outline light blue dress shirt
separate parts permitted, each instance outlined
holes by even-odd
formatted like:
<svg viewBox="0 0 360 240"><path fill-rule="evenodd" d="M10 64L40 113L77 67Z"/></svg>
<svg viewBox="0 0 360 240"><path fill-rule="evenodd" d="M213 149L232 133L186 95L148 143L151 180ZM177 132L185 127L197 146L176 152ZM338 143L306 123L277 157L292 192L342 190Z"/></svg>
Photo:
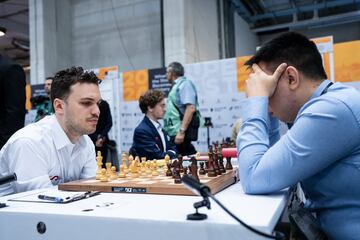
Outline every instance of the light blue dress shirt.
<svg viewBox="0 0 360 240"><path fill-rule="evenodd" d="M176 94L176 103L179 107L180 110L184 115L186 107L187 104L191 104L195 106L197 101L197 96L196 89L194 85L190 80L187 79L181 83ZM186 77L179 77L179 78L175 80L175 84L176 83Z"/></svg>
<svg viewBox="0 0 360 240"><path fill-rule="evenodd" d="M301 182L302 188L308 199L305 206L315 211L322 228L331 239L359 239L360 235L360 93L353 88L337 82L331 86L326 94L320 95L330 81L326 80L315 91L308 102L299 110L292 128L279 140L279 125L277 120L268 116L268 97L252 97L245 100L245 110L243 114L244 121L237 139L238 157L241 183L245 192L251 194L264 194L274 192Z"/></svg>

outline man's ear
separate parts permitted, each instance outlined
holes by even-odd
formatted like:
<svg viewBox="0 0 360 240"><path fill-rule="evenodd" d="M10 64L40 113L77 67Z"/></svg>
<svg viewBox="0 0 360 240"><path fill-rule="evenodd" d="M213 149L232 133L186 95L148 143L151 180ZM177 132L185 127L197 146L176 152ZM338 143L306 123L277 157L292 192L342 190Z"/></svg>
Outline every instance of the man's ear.
<svg viewBox="0 0 360 240"><path fill-rule="evenodd" d="M292 90L294 90L299 87L300 83L300 76L298 71L295 67L291 66L288 66L285 71L286 75L287 75L289 88Z"/></svg>
<svg viewBox="0 0 360 240"><path fill-rule="evenodd" d="M56 113L63 114L64 112L64 101L60 99L56 98L55 97L53 104L55 114Z"/></svg>

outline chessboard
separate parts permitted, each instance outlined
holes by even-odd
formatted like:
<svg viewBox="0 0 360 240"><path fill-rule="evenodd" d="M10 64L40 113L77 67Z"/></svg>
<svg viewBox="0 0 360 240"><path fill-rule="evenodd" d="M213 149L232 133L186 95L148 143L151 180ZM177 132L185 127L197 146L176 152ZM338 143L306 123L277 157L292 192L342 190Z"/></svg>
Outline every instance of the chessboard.
<svg viewBox="0 0 360 240"><path fill-rule="evenodd" d="M61 184L58 186L59 190L74 191L95 191L119 193L131 193L154 194L179 195L188 195L192 196L196 195L191 191L182 183L178 184L174 183L174 179L170 176L158 175L160 176L142 177L133 178L127 177L122 179L110 180L107 182L102 182L94 178L90 179L85 179ZM239 181L238 171L236 167L231 170L229 170L222 174L215 177L209 177L205 175L199 175L200 182L208 186L211 190L212 194L216 194L227 187Z"/></svg>

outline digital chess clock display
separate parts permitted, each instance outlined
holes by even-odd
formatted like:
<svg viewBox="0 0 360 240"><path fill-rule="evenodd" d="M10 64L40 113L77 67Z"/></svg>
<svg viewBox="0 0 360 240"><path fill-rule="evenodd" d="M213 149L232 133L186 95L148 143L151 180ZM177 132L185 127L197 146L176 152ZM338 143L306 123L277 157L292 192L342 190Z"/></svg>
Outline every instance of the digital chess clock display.
<svg viewBox="0 0 360 240"><path fill-rule="evenodd" d="M112 192L125 193L147 193L146 188L130 187L112 187Z"/></svg>

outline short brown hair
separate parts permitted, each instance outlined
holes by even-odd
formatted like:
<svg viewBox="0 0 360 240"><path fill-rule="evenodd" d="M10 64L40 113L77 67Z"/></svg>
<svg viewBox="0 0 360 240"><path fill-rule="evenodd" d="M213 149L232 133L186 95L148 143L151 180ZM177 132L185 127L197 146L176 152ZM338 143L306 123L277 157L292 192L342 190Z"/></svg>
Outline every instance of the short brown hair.
<svg viewBox="0 0 360 240"><path fill-rule="evenodd" d="M139 106L142 112L142 113L146 114L148 110L148 107L153 108L154 108L156 104L163 100L165 97L165 93L161 91L157 90L149 90L143 94L139 99Z"/></svg>
<svg viewBox="0 0 360 240"><path fill-rule="evenodd" d="M66 100L70 93L70 89L72 85L74 85L79 82L80 83L89 83L98 85L99 80L95 74L94 72L90 71L91 72L84 71L82 67L73 67L68 69L62 70L56 73L53 80L51 88L51 95L50 93L52 104L54 100L54 99L58 98L64 100Z"/></svg>

